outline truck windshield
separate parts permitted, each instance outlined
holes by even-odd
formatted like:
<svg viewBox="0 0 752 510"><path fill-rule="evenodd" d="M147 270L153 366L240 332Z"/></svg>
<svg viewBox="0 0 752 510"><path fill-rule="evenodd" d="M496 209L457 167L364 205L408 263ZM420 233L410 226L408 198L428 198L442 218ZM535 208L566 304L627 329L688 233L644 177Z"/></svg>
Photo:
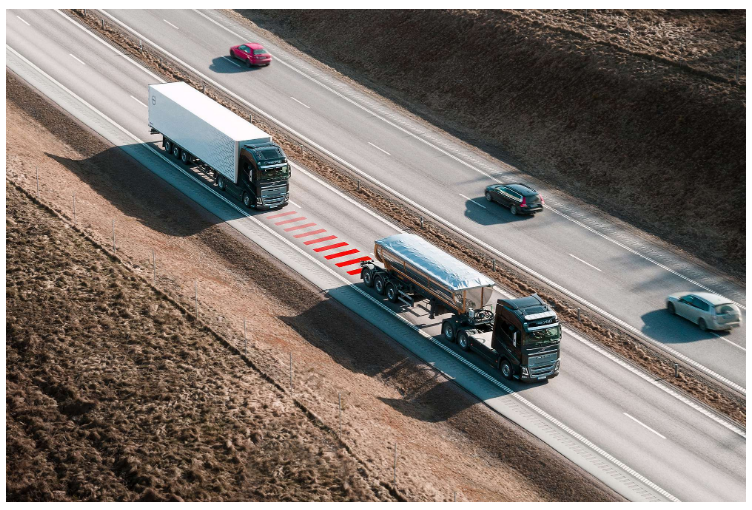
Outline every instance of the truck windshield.
<svg viewBox="0 0 752 510"><path fill-rule="evenodd" d="M551 344L559 342L561 335L561 329L559 325L553 327L534 331L525 333L525 346L535 346Z"/></svg>
<svg viewBox="0 0 752 510"><path fill-rule="evenodd" d="M263 170L259 172L261 181L268 181L283 180L289 178L290 174L289 165L285 165L277 168L269 169L265 171Z"/></svg>

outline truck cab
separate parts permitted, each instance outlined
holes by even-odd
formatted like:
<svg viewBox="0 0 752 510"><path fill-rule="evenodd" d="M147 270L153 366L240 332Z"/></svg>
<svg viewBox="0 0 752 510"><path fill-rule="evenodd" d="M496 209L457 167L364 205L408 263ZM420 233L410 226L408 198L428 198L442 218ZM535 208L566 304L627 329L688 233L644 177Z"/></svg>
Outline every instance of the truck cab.
<svg viewBox="0 0 752 510"><path fill-rule="evenodd" d="M493 331L469 331L464 340L468 348L478 353L499 368L505 378L526 381L535 381L553 378L559 374L561 330L556 314L537 294L517 299L498 299L496 307ZM464 348L462 338L458 338L460 346Z"/></svg>
<svg viewBox="0 0 752 510"><path fill-rule="evenodd" d="M265 142L257 144L244 144L240 152L239 165L239 179L238 186L249 192L250 203L245 205L254 206L258 208L273 208L285 205L289 199L289 192L290 166L286 156L281 147L272 142Z"/></svg>

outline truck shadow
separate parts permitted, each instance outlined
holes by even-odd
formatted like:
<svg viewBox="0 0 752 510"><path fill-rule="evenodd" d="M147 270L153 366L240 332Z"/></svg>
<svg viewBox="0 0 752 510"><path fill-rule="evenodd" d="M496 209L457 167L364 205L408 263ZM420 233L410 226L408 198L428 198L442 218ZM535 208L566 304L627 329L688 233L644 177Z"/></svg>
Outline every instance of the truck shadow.
<svg viewBox="0 0 752 510"><path fill-rule="evenodd" d="M465 217L481 225L492 225L513 223L532 220L534 216L526 215L512 215L508 209L496 203L488 202L484 196L470 199L465 201ZM478 205L482 205L485 209Z"/></svg>
<svg viewBox="0 0 752 510"><path fill-rule="evenodd" d="M240 212L224 204L221 218L212 213L135 159L132 154L146 154L146 149L138 143L128 146L109 148L83 159L72 159L57 154L45 153L47 157L63 165L71 172L92 188L94 194L98 194L119 210L122 215L135 219L148 228L173 236L186 237L194 235L216 224L243 217ZM179 174L179 170L161 161L154 165L162 165L157 171ZM177 162L176 164L188 171L190 178L197 182L202 182L200 174ZM85 218L85 196L78 196L77 209ZM210 187L212 183L207 178L202 181ZM161 152L160 144L153 145Z"/></svg>
<svg viewBox="0 0 752 510"><path fill-rule="evenodd" d="M228 55L226 56L221 56L213 58L209 68L211 71L224 74L232 74L252 72L261 70L261 67L255 66L248 67L245 63L237 59L233 59Z"/></svg>

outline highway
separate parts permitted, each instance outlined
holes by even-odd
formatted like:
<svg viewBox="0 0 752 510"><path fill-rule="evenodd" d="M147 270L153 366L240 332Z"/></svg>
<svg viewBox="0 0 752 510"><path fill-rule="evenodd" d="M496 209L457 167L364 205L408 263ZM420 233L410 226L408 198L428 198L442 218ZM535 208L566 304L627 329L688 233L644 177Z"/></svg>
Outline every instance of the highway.
<svg viewBox="0 0 752 510"><path fill-rule="evenodd" d="M239 205L224 200L215 188L182 167L154 154L162 150L142 146L138 141L155 142L148 129L145 108L147 84L160 81L57 11L8 10L6 18L7 66L71 113L196 201L198 207L203 207L229 223L306 278L385 331L417 355L437 367L502 414L514 420L628 498L638 500L741 501L745 499L746 433L674 394L670 388L608 356L586 340L568 331L563 339L562 374L548 384L528 385L506 382L476 358L458 352L455 347L431 336L438 334L437 321L428 321L425 309L405 312L388 308L351 273L354 264L338 265L371 254L373 240L397 232L397 228L295 165L291 197L294 203L281 212L243 213ZM356 250L348 260L326 259L327 251L315 252L310 236L295 237L319 230ZM171 22L180 28L181 16L202 16L170 10ZM210 39L210 35L193 33L184 37L197 43ZM43 56L34 51L36 41L47 40L47 50ZM285 68L273 65L252 75ZM143 16L159 16L152 13L139 13Z"/></svg>
<svg viewBox="0 0 752 510"><path fill-rule="evenodd" d="M216 12L123 10L106 12L113 19L191 67L208 81L216 83L264 111L363 176L382 184L434 217L481 242L501 257L507 256L573 296L621 322L627 328L665 346L722 381L744 392L746 387L746 335L743 327L728 333L701 332L696 326L665 312L665 297L670 293L687 290L711 290L746 306L746 290L704 267L681 258L604 219L595 218L570 203L562 201L538 185L550 209L533 218L514 217L508 211L485 201L484 188L491 183L524 180L513 167L478 154L449 136L389 108L337 78L318 69L280 47ZM276 60L266 69L249 69L228 58L229 46L250 40L264 43Z"/></svg>

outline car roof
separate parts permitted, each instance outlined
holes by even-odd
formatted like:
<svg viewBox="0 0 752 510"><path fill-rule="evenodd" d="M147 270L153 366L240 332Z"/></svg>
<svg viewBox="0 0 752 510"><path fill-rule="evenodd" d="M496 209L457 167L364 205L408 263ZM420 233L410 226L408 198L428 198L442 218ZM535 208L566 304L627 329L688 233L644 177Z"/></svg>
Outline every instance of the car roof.
<svg viewBox="0 0 752 510"><path fill-rule="evenodd" d="M519 183L513 183L511 184L506 184L505 186L526 196L538 195L538 193L535 189L525 184Z"/></svg>
<svg viewBox="0 0 752 510"><path fill-rule="evenodd" d="M693 292L692 295L699 297L713 305L729 304L733 304L733 302L727 298L725 298L716 294L705 292Z"/></svg>
<svg viewBox="0 0 752 510"><path fill-rule="evenodd" d="M263 45L262 45L259 43L245 43L245 45L252 49L264 49Z"/></svg>

